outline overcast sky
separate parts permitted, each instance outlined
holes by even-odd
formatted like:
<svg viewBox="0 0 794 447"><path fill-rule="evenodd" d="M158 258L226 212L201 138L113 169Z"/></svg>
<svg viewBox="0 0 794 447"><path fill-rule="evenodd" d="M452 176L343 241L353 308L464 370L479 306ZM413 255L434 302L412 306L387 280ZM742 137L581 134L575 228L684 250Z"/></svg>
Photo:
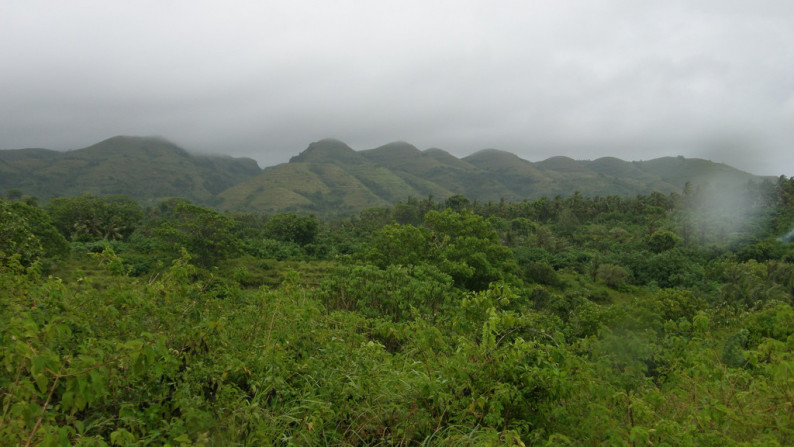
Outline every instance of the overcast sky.
<svg viewBox="0 0 794 447"><path fill-rule="evenodd" d="M31 147L74 150L115 135L163 136L189 150L253 157L263 166L285 162L312 142L325 137L339 138L359 151L401 139L424 149L437 146L461 157L487 147L507 150L533 162L559 154L585 160L611 155L633 161L671 155L705 158L725 162L757 174L794 176L794 0L631 0L415 1L411 0L159 1L1 0L0 9L0 149Z"/></svg>

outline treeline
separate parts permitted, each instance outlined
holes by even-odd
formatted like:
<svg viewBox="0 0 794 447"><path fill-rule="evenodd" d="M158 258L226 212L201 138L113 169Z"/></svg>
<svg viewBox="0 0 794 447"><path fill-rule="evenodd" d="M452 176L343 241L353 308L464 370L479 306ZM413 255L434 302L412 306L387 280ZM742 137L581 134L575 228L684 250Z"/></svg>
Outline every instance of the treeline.
<svg viewBox="0 0 794 447"><path fill-rule="evenodd" d="M681 194L651 194L631 198L570 196L513 203L481 203L456 195L445 200L409 199L390 208L368 209L351 218L332 221L292 214L222 213L176 198L145 209L129 198L88 196L53 199L41 206L16 194L0 202L0 381L3 408L0 437L8 445L626 445L789 445L794 442L794 395L791 390L794 340L794 249L786 238L794 217L794 181L781 176L777 184L752 184L722 200L707 190L684 189Z"/></svg>

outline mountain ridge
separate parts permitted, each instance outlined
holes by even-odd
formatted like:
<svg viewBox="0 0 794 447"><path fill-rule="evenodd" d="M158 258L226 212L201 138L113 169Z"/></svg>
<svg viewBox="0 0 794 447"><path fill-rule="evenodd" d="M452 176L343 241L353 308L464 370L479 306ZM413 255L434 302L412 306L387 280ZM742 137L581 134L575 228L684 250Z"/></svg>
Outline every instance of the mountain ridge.
<svg viewBox="0 0 794 447"><path fill-rule="evenodd" d="M22 149L14 151L0 151L0 188L7 189L16 188L26 193L46 199L50 197L79 195L85 193L99 195L125 194L143 202L152 202L169 197L184 197L199 203L211 204L217 194L245 178L259 174L261 170L253 159L208 155L193 154L161 137L140 137L116 136L84 148L61 152L44 152L40 149Z"/></svg>
<svg viewBox="0 0 794 447"><path fill-rule="evenodd" d="M720 188L772 178L757 176L727 165L697 158L667 157L641 161L625 161L611 156L582 161L560 155L537 162L525 160L513 153L497 149L484 149L461 159L438 147L422 150L404 141L395 141L371 149L355 150L341 140L328 138L313 142L287 162L261 169L253 159L193 153L161 137L115 136L85 148L62 152L39 148L0 150L0 191L15 189L43 198L84 194L127 194L142 202L153 202L169 197L184 197L196 202L231 211L247 211L352 214L366 208L387 206L410 197L432 197L442 200L457 193L479 201L515 201L572 194L576 191L589 196L628 195L681 192L688 181L695 185L707 184Z"/></svg>

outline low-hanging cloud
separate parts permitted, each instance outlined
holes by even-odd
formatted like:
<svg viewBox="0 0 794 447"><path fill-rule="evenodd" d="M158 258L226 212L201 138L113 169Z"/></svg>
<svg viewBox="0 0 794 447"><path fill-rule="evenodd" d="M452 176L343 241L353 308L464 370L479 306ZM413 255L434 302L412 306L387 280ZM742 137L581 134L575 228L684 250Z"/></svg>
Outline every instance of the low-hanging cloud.
<svg viewBox="0 0 794 447"><path fill-rule="evenodd" d="M765 0L752 2L710 0L655 2L616 0L590 1L392 1L196 2L10 1L0 4L0 105L0 148L41 147L72 150L117 134L162 135L189 149L255 157L263 166L283 162L314 140L334 136L361 150L404 139L422 148L439 147L461 156L489 146L507 150L533 161L560 154L583 159L611 156L634 160L669 155L699 156L725 162L757 174L794 175L794 76L794 2Z"/></svg>

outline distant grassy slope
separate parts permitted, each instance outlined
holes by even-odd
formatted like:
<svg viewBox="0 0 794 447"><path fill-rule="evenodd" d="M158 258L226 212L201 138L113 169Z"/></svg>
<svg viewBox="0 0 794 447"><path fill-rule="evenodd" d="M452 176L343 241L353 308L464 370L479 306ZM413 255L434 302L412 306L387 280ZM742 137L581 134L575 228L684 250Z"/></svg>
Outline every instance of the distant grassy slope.
<svg viewBox="0 0 794 447"><path fill-rule="evenodd" d="M224 209L311 212L334 214L349 214L368 207L385 206L417 193L415 189L388 169L372 162L339 140L326 139L313 143L304 151L286 163L267 169L258 176L232 187L221 193L219 206Z"/></svg>
<svg viewBox="0 0 794 447"><path fill-rule="evenodd" d="M404 142L396 142L362 152L367 158L389 168L410 182L415 182L419 179L426 179L433 183L434 187L427 183L417 186L425 196L430 195L442 199L454 194L461 194L480 200L498 200L502 198L513 200L519 199L513 192L490 174L467 162L459 159L439 149L433 149L423 152Z"/></svg>
<svg viewBox="0 0 794 447"><path fill-rule="evenodd" d="M696 158L672 157L664 157L651 160L632 162L643 171L657 176L666 183L682 188L687 181L691 182L693 186L709 184L711 186L726 186L759 179L759 177L724 164Z"/></svg>
<svg viewBox="0 0 794 447"><path fill-rule="evenodd" d="M87 193L100 195L107 194L126 194L143 201L153 201L168 197L184 197L200 203L212 203L216 194L241 181L261 173L255 161L248 159L191 154L164 139L117 136L86 148L65 152L59 152L36 149L26 149L11 151L0 151L0 189L18 188L27 194L34 195L44 199L54 196L69 196Z"/></svg>
<svg viewBox="0 0 794 447"><path fill-rule="evenodd" d="M335 163L348 165L365 163L366 159L362 155L351 148L346 144L336 139L328 138L310 144L304 151L290 159L290 163Z"/></svg>
<svg viewBox="0 0 794 447"><path fill-rule="evenodd" d="M272 212L280 211L325 213L336 214L352 213L363 208L378 206L387 206L389 203L374 194L354 176L332 163L304 163L298 162L282 164L265 170L261 175L247 180L221 193L219 207L228 210L256 210Z"/></svg>
<svg viewBox="0 0 794 447"><path fill-rule="evenodd" d="M410 197L424 197L428 195L444 198L455 193L435 183L435 178L426 176L427 169L444 167L439 165L428 166L421 152L406 143L397 143L373 150L357 152L342 142L332 139L325 139L310 144L306 150L291 158L290 162L267 169L258 176L228 189L219 195L221 208L232 210L252 210L310 212L330 214L350 214L369 207L384 207ZM415 174L399 167L417 171Z"/></svg>
<svg viewBox="0 0 794 447"><path fill-rule="evenodd" d="M688 180L694 186L708 184L721 187L746 183L750 180L759 181L763 179L725 165L704 160L667 157L650 161L628 162L612 157L606 157L593 160L577 160L562 156L552 157L543 161L532 163L507 152L491 149L481 151L464 158L465 161L490 173L516 194L524 198L534 199L544 196L569 195L576 191L589 196L595 196L647 194L654 191L665 193L681 192Z"/></svg>
<svg viewBox="0 0 794 447"><path fill-rule="evenodd" d="M404 142L394 142L372 149L360 151L359 153L370 161L376 163L393 170L401 170L411 172L420 172L428 170L444 164L433 158L428 157L421 151L411 144Z"/></svg>
<svg viewBox="0 0 794 447"><path fill-rule="evenodd" d="M586 164L563 156L554 157L535 163L524 160L511 153L494 149L487 149L468 156L464 160L488 172L497 178L516 195L523 199L532 199L545 196L568 195L578 191L586 195L626 195L635 191L631 188L622 187L617 179L590 169Z"/></svg>
<svg viewBox="0 0 794 447"><path fill-rule="evenodd" d="M683 170L676 161L628 162L609 157L590 161L580 161L561 156L534 163L522 159L511 153L494 149L482 150L461 160L440 149L420 150L406 142L394 142L372 149L357 152L341 141L326 139L310 144L306 150L291 159L289 163L265 170L260 176L233 187L221 194L221 206L226 209L258 209L272 211L283 210L343 214L374 206L384 206L407 198L432 196L440 200L457 193L481 201L516 201L546 196L569 195L576 191L589 196L627 195L646 194L656 190L665 193L682 190L687 179L693 179L693 183L713 179L715 172L741 184L754 176L714 163L695 160Z"/></svg>
<svg viewBox="0 0 794 447"><path fill-rule="evenodd" d="M522 159L511 153L494 149L486 149L463 158L466 162L483 170L494 176L516 196L520 198L537 197L543 195L548 195L553 192L552 183L554 179L530 162Z"/></svg>

